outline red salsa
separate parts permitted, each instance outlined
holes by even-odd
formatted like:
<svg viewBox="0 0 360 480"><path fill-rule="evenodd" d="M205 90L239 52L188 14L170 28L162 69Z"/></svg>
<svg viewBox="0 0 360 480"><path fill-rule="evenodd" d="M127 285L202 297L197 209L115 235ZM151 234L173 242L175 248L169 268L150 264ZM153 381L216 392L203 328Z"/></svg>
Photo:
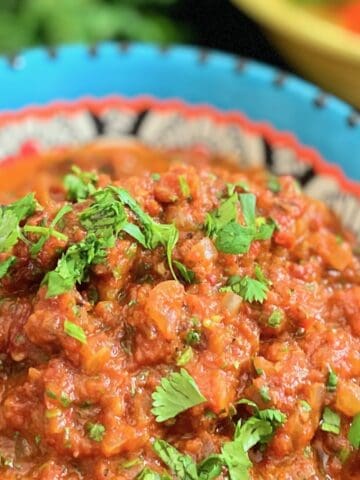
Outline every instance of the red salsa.
<svg viewBox="0 0 360 480"><path fill-rule="evenodd" d="M347 480L360 478L360 266L355 237L324 204L305 195L292 177L274 177L263 169L239 170L230 159L222 159L202 149L166 152L131 143L114 145L100 144L41 156L2 168L0 183L0 479L53 480L167 480L211 480L217 478L235 480Z"/></svg>

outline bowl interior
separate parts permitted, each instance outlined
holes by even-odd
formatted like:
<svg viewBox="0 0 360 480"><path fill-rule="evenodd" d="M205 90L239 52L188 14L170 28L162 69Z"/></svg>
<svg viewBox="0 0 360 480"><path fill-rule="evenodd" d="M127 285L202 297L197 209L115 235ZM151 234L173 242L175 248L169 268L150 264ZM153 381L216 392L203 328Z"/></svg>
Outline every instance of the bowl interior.
<svg viewBox="0 0 360 480"><path fill-rule="evenodd" d="M100 99L85 99L78 101L56 103L41 107L32 107L19 112L0 116L0 144L2 145L0 170L5 176L13 162L30 162L34 154L51 149L58 149L75 146L94 141L110 142L139 141L151 146L170 149L200 146L230 158L233 162L245 167L253 166L266 168L276 175L293 175L308 194L324 201L342 216L344 222L360 236L360 185L346 178L340 169L326 162L317 152L300 144L294 135L281 132L269 125L252 121L239 113L225 113L208 106L193 106L180 101L168 101L147 98L127 99L118 97Z"/></svg>

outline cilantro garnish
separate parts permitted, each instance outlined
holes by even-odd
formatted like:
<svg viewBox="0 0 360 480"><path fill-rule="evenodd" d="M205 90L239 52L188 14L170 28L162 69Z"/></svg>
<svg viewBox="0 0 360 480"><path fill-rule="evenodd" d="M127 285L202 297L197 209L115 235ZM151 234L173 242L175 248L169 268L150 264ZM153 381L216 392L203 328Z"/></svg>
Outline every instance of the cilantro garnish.
<svg viewBox="0 0 360 480"><path fill-rule="evenodd" d="M21 199L9 205L0 206L0 253L7 252L16 244L21 235L20 222L30 216L35 212L37 204L33 193L30 193Z"/></svg>
<svg viewBox="0 0 360 480"><path fill-rule="evenodd" d="M340 427L341 423L340 416L329 408L330 407L325 407L320 425L321 430L325 431L326 432L330 432L335 434L339 434L340 432Z"/></svg>
<svg viewBox="0 0 360 480"><path fill-rule="evenodd" d="M348 435L348 439L352 446L355 448L359 449L360 447L360 414L358 414L353 418L352 422Z"/></svg>
<svg viewBox="0 0 360 480"><path fill-rule="evenodd" d="M205 222L205 228L207 233L210 237L215 238L215 244L218 250L224 253L235 254L243 254L249 251L251 244L254 240L265 240L271 238L275 228L275 223L271 220L267 221L261 217L256 218L256 196L251 193L244 193L239 195L233 192L228 199L222 201L218 209L211 213L207 214ZM237 222L237 206L239 198L244 219L246 225L242 225Z"/></svg>
<svg viewBox="0 0 360 480"><path fill-rule="evenodd" d="M338 381L338 377L336 373L330 368L329 370L327 383L326 386L327 390L331 392L337 391L336 390Z"/></svg>
<svg viewBox="0 0 360 480"><path fill-rule="evenodd" d="M136 480L171 480L171 478L169 475L160 473L153 470L147 467L146 467L137 475Z"/></svg>
<svg viewBox="0 0 360 480"><path fill-rule="evenodd" d="M153 444L153 448L165 465L167 465L176 478L180 480L212 480L219 476L222 470L223 462L220 455L212 455L199 464L197 465L192 458L188 455L183 454L170 444L164 440L156 439Z"/></svg>
<svg viewBox="0 0 360 480"><path fill-rule="evenodd" d="M1 262L0 263L0 279L2 279L8 272L11 267L16 261L16 257L14 256L10 256L5 260Z"/></svg>
<svg viewBox="0 0 360 480"><path fill-rule="evenodd" d="M39 253L47 240L52 236L64 241L68 240L67 236L62 233L55 230L55 227L66 214L73 210L70 205L64 205L58 212L49 227L28 225L25 225L23 229L25 233L34 233L42 236L35 244L30 247L30 251L31 255L35 255Z"/></svg>
<svg viewBox="0 0 360 480"><path fill-rule="evenodd" d="M222 447L220 454L214 454L205 459L197 465L190 456L183 454L164 440L156 439L153 445L153 449L178 480L211 480L218 477L225 466L228 469L231 480L249 480L249 469L252 465L248 455L248 451L257 444L267 444L271 439L276 429L286 421L286 417L283 413L276 409L271 409L259 410L256 404L248 400L243 399L238 403L242 404L246 404L254 410L254 415L242 423L241 419L236 427L233 441L226 442Z"/></svg>
<svg viewBox="0 0 360 480"><path fill-rule="evenodd" d="M88 268L93 264L102 262L106 257L107 249L113 247L120 232L125 232L146 248L153 249L162 244L165 248L168 262L172 275L176 278L172 263L172 253L177 242L179 233L175 225L158 223L141 209L140 205L134 200L126 190L110 186L95 191L91 196L92 203L80 213L80 222L87 231L87 235L84 240L69 247L59 260L56 269L47 274L43 282L48 285L47 297L51 297L65 292L71 289L76 283L80 283L86 279ZM125 206L129 208L136 216L139 222L140 226L129 222Z"/></svg>
<svg viewBox="0 0 360 480"><path fill-rule="evenodd" d="M194 283L195 278L195 274L192 270L188 268L182 263L174 259L173 263L176 268L180 274L185 283L191 284Z"/></svg>
<svg viewBox="0 0 360 480"><path fill-rule="evenodd" d="M156 421L160 423L176 416L180 413L202 403L206 402L206 398L201 393L193 378L188 374L186 370L182 369L178 372L172 372L169 376L162 379L160 384L152 395L153 403L152 413L156 416Z"/></svg>
<svg viewBox="0 0 360 480"><path fill-rule="evenodd" d="M99 442L101 442L104 436L106 430L104 426L100 423L87 423L86 426L86 430L89 438L94 441Z"/></svg>
<svg viewBox="0 0 360 480"><path fill-rule="evenodd" d="M171 224L161 224L156 222L151 216L144 212L138 203L130 195L125 189L119 188L114 189L114 190L122 202L135 214L138 219L140 224L140 228L132 224L128 224L124 230L146 248L153 249L161 245L165 248L169 267L174 278L176 278L172 262L172 254L179 237L179 233L175 225Z"/></svg>
<svg viewBox="0 0 360 480"><path fill-rule="evenodd" d="M68 335L82 343L86 343L87 341L86 335L84 331L80 326L75 324L71 321L65 320L64 325L64 332Z"/></svg>
<svg viewBox="0 0 360 480"><path fill-rule="evenodd" d="M268 288L268 282L264 276L263 273L258 266L255 270L256 279L252 278L248 276L241 277L236 275L229 278L227 286L221 288L220 291L223 292L231 291L242 297L247 301L251 303L257 301L255 302L263 303L267 296Z"/></svg>
<svg viewBox="0 0 360 480"><path fill-rule="evenodd" d="M96 185L98 178L96 174L91 172L86 172L82 171L79 167L73 165L72 169L72 173L65 176L64 181L64 185L67 191L67 196L69 200L78 202L86 199L96 191Z"/></svg>

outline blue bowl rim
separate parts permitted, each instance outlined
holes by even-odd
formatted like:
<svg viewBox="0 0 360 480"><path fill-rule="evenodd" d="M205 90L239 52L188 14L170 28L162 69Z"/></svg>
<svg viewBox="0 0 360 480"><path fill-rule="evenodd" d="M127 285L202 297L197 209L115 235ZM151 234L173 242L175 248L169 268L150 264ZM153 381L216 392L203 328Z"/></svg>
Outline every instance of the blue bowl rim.
<svg viewBox="0 0 360 480"><path fill-rule="evenodd" d="M264 90L271 88L271 94L281 99L286 97L305 105L309 116L319 130L318 123L331 118L328 123L336 128L341 127L342 141L351 147L352 152L360 152L360 115L353 107L307 82L291 74L253 60L213 50L209 50L197 47L173 45L167 47L150 44L119 42L121 43L105 42L89 46L79 44L67 45L56 48L37 48L26 50L14 56L8 57L0 57L0 84L5 85L2 91L4 100L0 101L0 116L5 113L45 104L59 100L73 100L97 95L90 91L84 91L83 95L63 95L59 98L54 95L48 98L39 96L35 101L30 97L16 101L15 94L9 102L11 95L6 91L19 77L31 75L31 65L47 70L50 66L61 71L62 61L71 58L79 62L95 62L104 54L111 54L112 61L120 60L119 65L130 54L143 58L150 57L154 65L163 62L165 58L170 58L181 66L186 66L195 70L208 67L210 72L222 69L226 75L232 74L231 81L235 81L245 75L249 75L249 81L260 80ZM245 109L225 105L211 98L200 98L195 100L195 104L209 104L220 110L241 111L254 122L269 122L278 130L294 133L301 143L316 149L331 163L341 164L348 177L359 179L360 173L355 161L350 160L344 164L342 157L337 150L333 156L327 155L325 142L316 138L316 132L312 135L303 135L297 120L292 119L292 123L287 126L275 112L268 111L263 117L260 110L255 108L249 112L249 106ZM162 98L180 98L187 103L193 103L193 99L182 95L166 95ZM157 92L139 92L129 96L147 95L157 97Z"/></svg>

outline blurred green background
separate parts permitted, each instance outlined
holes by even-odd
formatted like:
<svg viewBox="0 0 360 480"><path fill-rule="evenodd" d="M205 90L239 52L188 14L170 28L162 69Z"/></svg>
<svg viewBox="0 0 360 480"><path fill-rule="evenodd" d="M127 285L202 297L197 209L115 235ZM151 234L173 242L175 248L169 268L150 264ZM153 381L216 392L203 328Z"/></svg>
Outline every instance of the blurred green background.
<svg viewBox="0 0 360 480"><path fill-rule="evenodd" d="M148 41L166 44L177 43L189 43L211 48L219 49L245 56L256 58L283 68L289 68L270 45L259 27L247 16L238 9L228 0L0 0L0 53L13 55L25 48L39 45L54 46L65 43L79 42L91 44L104 40Z"/></svg>
<svg viewBox="0 0 360 480"><path fill-rule="evenodd" d="M176 8L182 0L0 0L0 50L4 52L11 52L16 51L26 46L31 46L40 44L53 45L70 42L86 42L91 43L106 39L125 40L136 40L162 42L182 42L191 40L191 32L187 26L176 21Z"/></svg>

